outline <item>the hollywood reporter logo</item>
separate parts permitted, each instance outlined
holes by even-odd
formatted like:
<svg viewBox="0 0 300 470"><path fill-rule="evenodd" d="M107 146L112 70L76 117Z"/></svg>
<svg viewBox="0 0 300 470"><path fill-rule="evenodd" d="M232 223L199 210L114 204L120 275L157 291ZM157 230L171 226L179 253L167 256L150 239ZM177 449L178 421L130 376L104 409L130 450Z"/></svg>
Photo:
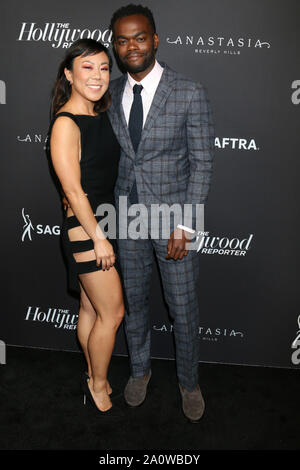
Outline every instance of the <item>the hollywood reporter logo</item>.
<svg viewBox="0 0 300 470"><path fill-rule="evenodd" d="M80 29L71 27L70 23L46 23L41 27L35 23L31 23L23 22L21 28L17 41L51 42L52 48L60 48L58 47L66 48L70 47L75 40L86 38L90 38L103 43L107 48L110 45L112 36L111 30L107 29L103 30L103 31L98 28L92 29L86 28Z"/></svg>
<svg viewBox="0 0 300 470"><path fill-rule="evenodd" d="M58 329L75 330L78 320L78 314L71 314L69 310L67 310L56 308L48 308L47 311L42 311L39 306L35 307L31 306L28 306L25 318L25 320L30 321L47 324L51 325Z"/></svg>

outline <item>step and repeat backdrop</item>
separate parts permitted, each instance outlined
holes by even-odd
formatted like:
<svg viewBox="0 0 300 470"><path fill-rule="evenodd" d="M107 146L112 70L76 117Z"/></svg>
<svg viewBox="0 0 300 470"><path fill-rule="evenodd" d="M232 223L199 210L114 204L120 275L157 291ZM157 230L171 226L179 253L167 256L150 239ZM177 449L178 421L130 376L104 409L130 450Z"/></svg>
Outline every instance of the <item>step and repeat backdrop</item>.
<svg viewBox="0 0 300 470"><path fill-rule="evenodd" d="M214 170L211 189L205 211L205 239L199 254L200 281L199 285L201 362L300 368L299 239L299 153L300 81L299 58L300 34L299 26L300 4L298 0L184 0L143 0L143 4L151 8L156 21L160 42L157 58L165 62L172 68L201 83L207 88L212 106L216 130ZM6 344L60 350L81 351L76 336L79 300L67 291L66 269L60 245L61 203L49 173L45 145L49 122L50 92L56 76L58 65L68 47L78 38L91 37L102 42L111 50L111 33L108 27L112 13L129 1L115 0L91 0L85 3L63 0L18 2L13 0L2 6L0 35L1 59L0 75L1 173L2 208L1 213L1 275L2 283L0 337ZM151 288L152 358L175 358L172 325L163 296L158 271L155 264ZM114 354L128 354L122 325L118 331ZM112 79L121 74L114 62Z"/></svg>

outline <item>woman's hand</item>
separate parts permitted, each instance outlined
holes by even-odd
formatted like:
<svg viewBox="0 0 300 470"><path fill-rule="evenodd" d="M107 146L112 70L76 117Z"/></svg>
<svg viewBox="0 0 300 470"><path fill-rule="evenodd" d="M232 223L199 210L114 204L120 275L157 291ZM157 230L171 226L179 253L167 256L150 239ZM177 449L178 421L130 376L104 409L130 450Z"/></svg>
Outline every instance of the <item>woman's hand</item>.
<svg viewBox="0 0 300 470"><path fill-rule="evenodd" d="M116 259L113 248L110 242L106 239L97 239L94 243L94 249L96 257L96 263L98 267L102 262L102 269L103 271L108 270L113 266L116 260Z"/></svg>

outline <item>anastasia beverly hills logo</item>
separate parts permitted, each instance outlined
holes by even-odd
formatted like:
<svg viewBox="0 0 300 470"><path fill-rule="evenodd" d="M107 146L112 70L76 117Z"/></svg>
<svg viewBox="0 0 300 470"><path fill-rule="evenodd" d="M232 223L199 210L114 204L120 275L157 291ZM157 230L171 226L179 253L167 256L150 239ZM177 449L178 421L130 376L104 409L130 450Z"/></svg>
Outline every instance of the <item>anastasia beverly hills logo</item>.
<svg viewBox="0 0 300 470"><path fill-rule="evenodd" d="M216 54L239 55L246 50L252 49L256 50L261 49L269 49L272 45L268 42L255 37L242 37L215 35L206 34L202 35L198 33L190 34L174 34L166 37L166 42L172 46L185 47L191 48L195 53L204 54Z"/></svg>
<svg viewBox="0 0 300 470"><path fill-rule="evenodd" d="M236 330L232 328L218 328L220 327L215 328L209 327L199 326L198 331L200 340L216 342L221 339L226 337L231 339L236 338L244 338L244 333ZM164 334L173 332L173 324L163 324L161 325L153 325L152 327L154 331L159 332Z"/></svg>
<svg viewBox="0 0 300 470"><path fill-rule="evenodd" d="M112 36L111 30L107 29L103 29L86 27L80 28L74 27L69 23L63 23L57 22L40 24L33 22L22 22L17 40L25 42L28 41L50 43L53 48L69 48L75 40L86 38L90 38L102 42L107 48L110 45Z"/></svg>
<svg viewBox="0 0 300 470"><path fill-rule="evenodd" d="M38 235L60 235L60 226L58 225L54 225L54 226L39 224L33 225L30 216L24 208L22 208L23 228L21 239L23 243L26 240L32 241L33 233L34 233Z"/></svg>
<svg viewBox="0 0 300 470"><path fill-rule="evenodd" d="M38 306L28 306L25 316L25 321L32 321L42 323L46 325L50 325L58 329L75 330L78 320L78 314L71 314L69 310L62 309L58 308L49 307L44 311Z"/></svg>
<svg viewBox="0 0 300 470"><path fill-rule="evenodd" d="M43 148L45 151L47 147L48 135L45 136L41 133L39 133L29 132L21 136L17 136L17 141L20 142L28 144L43 144Z"/></svg>

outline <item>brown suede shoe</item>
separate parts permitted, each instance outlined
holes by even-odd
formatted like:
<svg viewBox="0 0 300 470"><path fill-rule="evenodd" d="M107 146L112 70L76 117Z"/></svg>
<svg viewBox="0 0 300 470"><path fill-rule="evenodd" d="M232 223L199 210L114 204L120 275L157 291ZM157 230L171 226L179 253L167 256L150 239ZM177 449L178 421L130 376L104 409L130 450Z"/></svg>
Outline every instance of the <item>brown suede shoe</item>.
<svg viewBox="0 0 300 470"><path fill-rule="evenodd" d="M191 392L185 389L179 384L179 388L181 393L182 399L182 408L185 415L192 423L198 423L204 412L205 406L204 400L200 388L198 384L196 389Z"/></svg>
<svg viewBox="0 0 300 470"><path fill-rule="evenodd" d="M147 387L149 381L152 374L151 369L146 378L142 377L138 377L136 378L130 377L126 386L124 390L124 397L127 404L132 407L136 407L141 405L144 401L146 397Z"/></svg>

